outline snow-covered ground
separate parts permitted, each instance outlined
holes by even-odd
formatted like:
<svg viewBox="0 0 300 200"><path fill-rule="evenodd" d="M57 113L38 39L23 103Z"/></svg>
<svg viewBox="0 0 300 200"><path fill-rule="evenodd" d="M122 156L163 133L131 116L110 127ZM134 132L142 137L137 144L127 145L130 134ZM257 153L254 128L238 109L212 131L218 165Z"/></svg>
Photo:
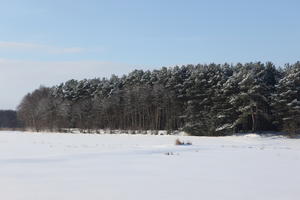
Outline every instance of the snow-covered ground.
<svg viewBox="0 0 300 200"><path fill-rule="evenodd" d="M0 132L0 199L7 200L135 200L197 200L201 199L232 200L300 200L300 140L280 137L262 137L255 135L220 137L180 137L181 140L193 142L192 146L174 146L176 136L119 135L66 134L41 133Z"/></svg>

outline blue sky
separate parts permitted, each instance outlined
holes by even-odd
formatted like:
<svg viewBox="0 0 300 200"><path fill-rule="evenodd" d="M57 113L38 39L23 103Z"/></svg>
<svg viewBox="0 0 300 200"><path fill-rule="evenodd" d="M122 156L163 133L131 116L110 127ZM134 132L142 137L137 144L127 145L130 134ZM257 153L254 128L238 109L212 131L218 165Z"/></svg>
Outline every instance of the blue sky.
<svg viewBox="0 0 300 200"><path fill-rule="evenodd" d="M118 74L126 73L135 68L151 69L159 67L193 63L208 63L212 62L221 63L227 62L231 63L257 61L272 61L276 64L281 65L288 62L292 63L299 60L300 40L300 1L294 0L201 0L118 0L109 0L105 1L97 0L18 0L0 1L0 73L0 84L12 80L17 81L11 90L21 96L42 84L46 85L57 84L70 78L88 78L100 76L109 76L113 73ZM0 107L14 108L21 97L17 96L13 101L9 98L4 103L0 101ZM3 85L0 89L5 89Z"/></svg>

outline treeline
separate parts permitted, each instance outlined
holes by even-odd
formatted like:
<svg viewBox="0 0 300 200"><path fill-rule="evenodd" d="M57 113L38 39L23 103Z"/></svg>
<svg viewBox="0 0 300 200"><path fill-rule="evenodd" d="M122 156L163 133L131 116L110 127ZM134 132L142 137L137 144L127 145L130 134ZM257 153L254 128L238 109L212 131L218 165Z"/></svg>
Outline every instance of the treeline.
<svg viewBox="0 0 300 200"><path fill-rule="evenodd" d="M159 70L148 71L136 70L121 77L113 76L109 79L71 80L51 88L42 87L26 95L18 107L18 116L25 126L37 130L49 130L58 131L63 128L98 129L163 130L183 130L193 135L227 135L238 132L261 131L285 131L295 134L300 131L300 62L277 69L272 63L259 63L251 63L231 65L226 64L190 65L168 68L164 67Z"/></svg>
<svg viewBox="0 0 300 200"><path fill-rule="evenodd" d="M1 129L12 128L20 128L22 125L19 121L17 117L17 112L13 110L0 110L0 127Z"/></svg>

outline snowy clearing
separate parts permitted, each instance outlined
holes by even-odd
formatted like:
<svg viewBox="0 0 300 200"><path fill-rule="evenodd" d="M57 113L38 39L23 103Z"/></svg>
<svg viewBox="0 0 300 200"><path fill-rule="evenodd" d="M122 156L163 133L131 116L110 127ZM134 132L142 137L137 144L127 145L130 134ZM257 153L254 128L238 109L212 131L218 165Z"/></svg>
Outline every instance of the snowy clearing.
<svg viewBox="0 0 300 200"><path fill-rule="evenodd" d="M179 136L182 141L190 141L194 144L190 146L177 146L173 145L178 136L123 135L64 134L42 133L0 132L0 198L7 200L97 200L102 199L117 200L169 200L180 200L184 199L193 200L205 199L240 200L295 200L300 198L300 191L299 187L300 179L300 140L284 138L279 136L269 137L263 137L255 135L220 137L197 137Z"/></svg>

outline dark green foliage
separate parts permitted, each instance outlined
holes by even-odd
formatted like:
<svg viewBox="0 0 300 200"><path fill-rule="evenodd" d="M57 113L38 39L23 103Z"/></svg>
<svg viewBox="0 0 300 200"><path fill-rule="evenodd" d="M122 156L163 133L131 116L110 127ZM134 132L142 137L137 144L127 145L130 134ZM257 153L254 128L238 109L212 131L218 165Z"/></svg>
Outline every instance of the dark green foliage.
<svg viewBox="0 0 300 200"><path fill-rule="evenodd" d="M63 128L78 128L86 130L107 128L111 129L152 130L184 130L193 135L204 135L215 136L232 134L236 132L281 131L298 132L300 125L300 99L299 95L300 79L300 64L288 65L282 70L277 68L271 63L262 64L261 62L231 65L225 64L191 65L169 68L164 67L159 70L149 71L135 70L127 75L119 77L113 75L110 79L70 80L52 88L43 87L25 96L18 109L19 116L26 126L39 130L46 129L55 130Z"/></svg>
<svg viewBox="0 0 300 200"><path fill-rule="evenodd" d="M274 114L276 111L276 117L273 123L282 130L289 132L291 134L300 134L300 62L299 62L292 66L287 66L285 72L284 76L279 82L276 86L276 91L273 96L273 100L272 104L274 109Z"/></svg>

